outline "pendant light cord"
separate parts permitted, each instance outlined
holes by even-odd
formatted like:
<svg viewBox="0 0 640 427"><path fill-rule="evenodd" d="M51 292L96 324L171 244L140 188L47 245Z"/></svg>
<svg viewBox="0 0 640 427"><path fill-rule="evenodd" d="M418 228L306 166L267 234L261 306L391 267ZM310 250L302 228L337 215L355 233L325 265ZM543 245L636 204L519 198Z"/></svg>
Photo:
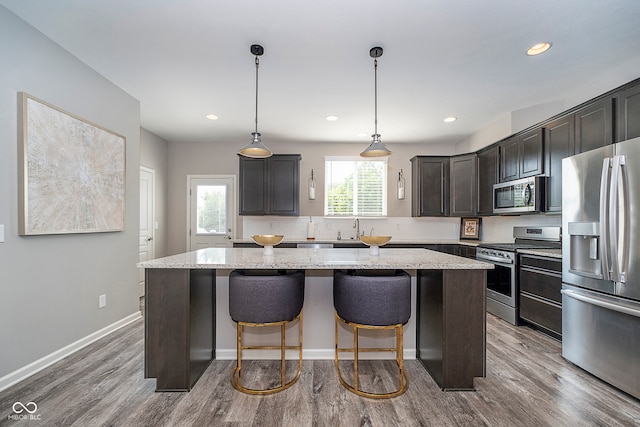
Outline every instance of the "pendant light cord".
<svg viewBox="0 0 640 427"><path fill-rule="evenodd" d="M374 61L374 106L375 104L374 111L374 134L378 134L377 127L377 64L377 58L375 58Z"/></svg>
<svg viewBox="0 0 640 427"><path fill-rule="evenodd" d="M255 132L257 135L258 131L258 76L259 62L259 58L256 54L255 60L256 72L256 98L255 119Z"/></svg>

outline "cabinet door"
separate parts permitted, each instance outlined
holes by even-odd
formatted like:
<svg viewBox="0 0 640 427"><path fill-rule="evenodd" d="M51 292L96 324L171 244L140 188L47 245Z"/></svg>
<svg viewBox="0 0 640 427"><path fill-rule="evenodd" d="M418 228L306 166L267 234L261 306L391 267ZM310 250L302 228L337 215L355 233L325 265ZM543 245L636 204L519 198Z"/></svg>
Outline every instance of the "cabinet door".
<svg viewBox="0 0 640 427"><path fill-rule="evenodd" d="M617 104L616 113L618 117L616 131L616 137L618 142L637 137L640 137L640 84L624 91L617 96Z"/></svg>
<svg viewBox="0 0 640 427"><path fill-rule="evenodd" d="M447 216L449 212L449 159L446 157L428 157L418 156L411 159L412 163L412 216Z"/></svg>
<svg viewBox="0 0 640 427"><path fill-rule="evenodd" d="M513 137L503 141L500 145L500 150L499 154L500 158L500 182L504 182L516 179L518 178L518 155L519 151L518 144L518 138Z"/></svg>
<svg viewBox="0 0 640 427"><path fill-rule="evenodd" d="M540 128L522 135L518 137L519 149L519 177L522 178L538 175L544 173L543 160L543 130Z"/></svg>
<svg viewBox="0 0 640 427"><path fill-rule="evenodd" d="M476 169L477 159L475 153L470 155L458 156L450 158L450 213L452 216L475 215L477 203Z"/></svg>
<svg viewBox="0 0 640 427"><path fill-rule="evenodd" d="M498 146L494 144L491 148L482 150L478 152L477 173L477 188L478 194L477 215L493 215L493 185L498 182L499 177L498 173L499 169L498 164Z"/></svg>
<svg viewBox="0 0 640 427"><path fill-rule="evenodd" d="M575 113L575 149L574 154L581 153L613 143L613 99L608 98L582 109Z"/></svg>
<svg viewBox="0 0 640 427"><path fill-rule="evenodd" d="M546 166L547 176L545 193L546 201L546 212L560 212L562 209L562 160L566 157L571 156L574 152L574 129L575 115L570 115L555 120L545 126L545 140Z"/></svg>
<svg viewBox="0 0 640 427"><path fill-rule="evenodd" d="M269 211L271 215L292 216L299 216L299 167L300 155L277 155L268 159L269 167Z"/></svg>
<svg viewBox="0 0 640 427"><path fill-rule="evenodd" d="M267 162L262 159L254 159L243 157L239 157L239 215L268 215L267 198L267 190L268 186L267 171Z"/></svg>

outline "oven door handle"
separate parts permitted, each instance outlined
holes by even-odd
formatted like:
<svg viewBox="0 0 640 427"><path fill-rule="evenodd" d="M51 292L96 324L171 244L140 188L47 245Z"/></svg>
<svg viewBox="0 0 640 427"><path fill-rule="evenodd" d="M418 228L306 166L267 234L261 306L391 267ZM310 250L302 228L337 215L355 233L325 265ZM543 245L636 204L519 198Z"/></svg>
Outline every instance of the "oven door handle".
<svg viewBox="0 0 640 427"><path fill-rule="evenodd" d="M489 261L501 264L513 264L514 260L503 258L495 257L488 255L482 255L478 257L476 257L476 260L485 261Z"/></svg>

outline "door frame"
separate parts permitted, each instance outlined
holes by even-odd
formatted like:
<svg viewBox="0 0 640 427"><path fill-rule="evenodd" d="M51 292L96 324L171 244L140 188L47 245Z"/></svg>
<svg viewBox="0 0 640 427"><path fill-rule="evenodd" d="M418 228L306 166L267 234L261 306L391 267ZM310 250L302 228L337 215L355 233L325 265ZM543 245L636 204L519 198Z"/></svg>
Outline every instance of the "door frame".
<svg viewBox="0 0 640 427"><path fill-rule="evenodd" d="M144 172L151 175L151 216L152 220L150 224L151 234L152 239L147 243L151 245L150 246L152 254L152 259L155 258L156 250L156 229L155 225L156 219L156 173L154 169L145 166L139 165L139 179L140 177L140 172ZM139 291L139 292L142 297L144 294L144 285ZM138 235L140 232L140 223L138 229Z"/></svg>
<svg viewBox="0 0 640 427"><path fill-rule="evenodd" d="M185 229L186 239L186 245L187 251L190 251L191 245L190 238L191 240L190 229L191 214L190 191L193 179L232 179L233 191L231 196L232 202L232 227L231 237L235 240L237 227L237 176L232 174L212 175L198 175L187 174L186 201L186 225Z"/></svg>

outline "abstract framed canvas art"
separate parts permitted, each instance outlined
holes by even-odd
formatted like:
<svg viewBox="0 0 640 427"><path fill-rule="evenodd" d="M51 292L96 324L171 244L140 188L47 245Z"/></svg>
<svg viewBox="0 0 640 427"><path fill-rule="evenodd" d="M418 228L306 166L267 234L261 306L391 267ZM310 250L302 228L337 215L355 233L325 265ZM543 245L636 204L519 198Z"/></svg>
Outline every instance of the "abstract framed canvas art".
<svg viewBox="0 0 640 427"><path fill-rule="evenodd" d="M27 94L19 92L19 235L30 235L111 232L124 230L125 201L125 137L117 134Z"/></svg>

